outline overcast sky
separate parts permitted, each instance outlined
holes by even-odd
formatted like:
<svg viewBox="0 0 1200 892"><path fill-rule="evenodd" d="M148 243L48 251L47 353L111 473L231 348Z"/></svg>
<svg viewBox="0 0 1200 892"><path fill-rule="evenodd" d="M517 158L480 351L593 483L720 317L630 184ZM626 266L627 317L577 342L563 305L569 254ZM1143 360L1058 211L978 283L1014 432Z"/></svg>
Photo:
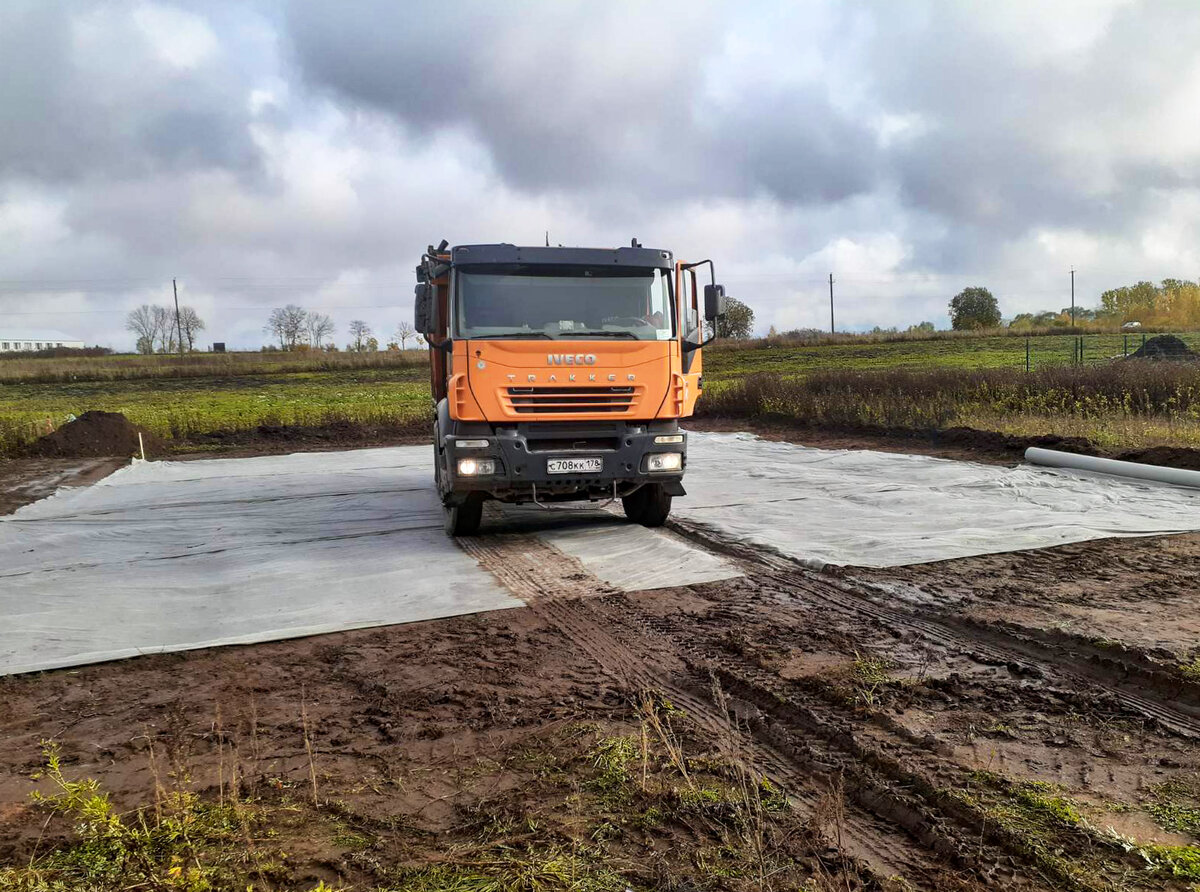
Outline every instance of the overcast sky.
<svg viewBox="0 0 1200 892"><path fill-rule="evenodd" d="M5 0L0 5L0 330L54 328L93 342L129 349L123 315L138 303L170 300L171 277L209 324L204 340L257 347L269 307L294 302L332 314L344 344L350 319L365 318L384 339L411 312L412 268L428 243L499 241L614 246L636 238L689 259L713 258L729 292L755 308L758 328L828 327L828 273L834 273L839 329L946 321L946 302L965 285L991 287L1006 315L1067 305L1072 266L1081 305L1095 305L1103 289L1142 279L1200 276L1200 2L1116 0L645 3L266 0L262 3Z"/></svg>

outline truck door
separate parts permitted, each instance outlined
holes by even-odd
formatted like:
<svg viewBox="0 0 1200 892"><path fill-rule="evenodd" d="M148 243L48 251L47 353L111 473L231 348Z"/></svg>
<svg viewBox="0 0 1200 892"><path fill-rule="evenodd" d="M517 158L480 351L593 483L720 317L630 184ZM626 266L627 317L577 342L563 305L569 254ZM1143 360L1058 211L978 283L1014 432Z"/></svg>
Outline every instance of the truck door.
<svg viewBox="0 0 1200 892"><path fill-rule="evenodd" d="M684 340L697 344L701 343L704 339L698 293L696 273L694 269L684 269L681 262L677 267L677 290L681 312L680 326ZM684 350L682 356L682 369L685 381L685 397L681 417L689 417L693 412L696 400L700 393L702 377L702 351L698 349L692 351Z"/></svg>

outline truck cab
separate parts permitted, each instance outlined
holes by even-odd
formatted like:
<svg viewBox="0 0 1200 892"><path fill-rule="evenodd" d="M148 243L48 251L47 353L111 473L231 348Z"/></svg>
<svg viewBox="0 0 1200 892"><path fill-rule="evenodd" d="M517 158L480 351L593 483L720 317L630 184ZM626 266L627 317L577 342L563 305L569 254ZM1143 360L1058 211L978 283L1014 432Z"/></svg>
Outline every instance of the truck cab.
<svg viewBox="0 0 1200 892"><path fill-rule="evenodd" d="M627 517L646 526L659 526L668 518L673 497L685 495L682 480L687 464L687 436L679 421L691 415L702 388L703 319L711 323L724 313L724 289L716 284L711 261L688 264L676 260L670 251L642 247L635 242L628 248L519 247L509 244L430 246L417 269L415 327L428 341L434 414L435 478L450 536L477 533L485 500L556 507L560 502L621 500ZM699 289L697 270L707 265L710 282Z"/></svg>

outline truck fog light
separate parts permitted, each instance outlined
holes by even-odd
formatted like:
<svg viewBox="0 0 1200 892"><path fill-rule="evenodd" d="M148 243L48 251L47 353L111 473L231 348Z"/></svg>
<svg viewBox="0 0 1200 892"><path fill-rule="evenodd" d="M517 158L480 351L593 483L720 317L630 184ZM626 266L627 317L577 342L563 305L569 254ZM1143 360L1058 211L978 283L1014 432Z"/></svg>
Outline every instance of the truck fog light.
<svg viewBox="0 0 1200 892"><path fill-rule="evenodd" d="M655 436L654 441L655 444L663 444L682 443L685 437L681 434L675 434L673 435L663 435Z"/></svg>
<svg viewBox="0 0 1200 892"><path fill-rule="evenodd" d="M457 448L487 448L490 442L486 439L459 439L454 442Z"/></svg>
<svg viewBox="0 0 1200 892"><path fill-rule="evenodd" d="M491 459L483 459L465 458L458 460L458 472L460 476L485 476L495 474L495 461Z"/></svg>
<svg viewBox="0 0 1200 892"><path fill-rule="evenodd" d="M682 465L682 454L674 452L650 454L648 457L647 466L648 472L655 472L676 471L681 469Z"/></svg>

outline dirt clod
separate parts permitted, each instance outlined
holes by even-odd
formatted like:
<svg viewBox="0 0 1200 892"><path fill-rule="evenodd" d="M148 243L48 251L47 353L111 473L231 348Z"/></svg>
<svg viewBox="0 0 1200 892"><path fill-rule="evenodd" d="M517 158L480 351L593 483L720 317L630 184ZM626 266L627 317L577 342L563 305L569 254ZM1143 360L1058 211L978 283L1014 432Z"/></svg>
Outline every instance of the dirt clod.
<svg viewBox="0 0 1200 892"><path fill-rule="evenodd" d="M139 454L140 449L139 432L147 454L159 453L164 446L156 436L131 423L123 414L101 411L89 411L36 441L30 448L31 455L46 457L125 457Z"/></svg>

